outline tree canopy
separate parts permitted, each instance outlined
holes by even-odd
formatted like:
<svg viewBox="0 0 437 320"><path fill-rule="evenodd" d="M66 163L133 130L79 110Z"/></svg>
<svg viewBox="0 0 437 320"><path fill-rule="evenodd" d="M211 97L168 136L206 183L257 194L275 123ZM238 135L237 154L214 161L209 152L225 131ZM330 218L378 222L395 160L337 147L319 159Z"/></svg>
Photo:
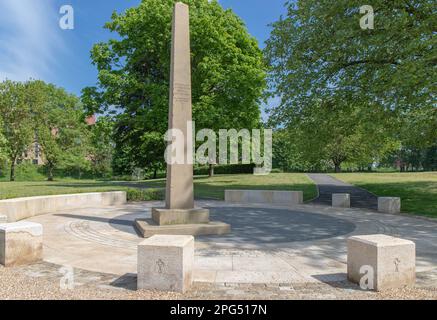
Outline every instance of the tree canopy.
<svg viewBox="0 0 437 320"><path fill-rule="evenodd" d="M45 166L46 166L49 180L53 180L53 170L60 165L67 167L76 167L87 164L86 158L88 151L88 130L84 121L85 114L79 100L76 96L68 94L65 90L39 80L31 80L24 82L16 82L8 80L0 83L0 112L1 116L0 127L0 144L2 157L6 156L10 166L10 180L15 181L15 165L25 158L25 154L31 149L33 143L37 143L43 154Z"/></svg>
<svg viewBox="0 0 437 320"><path fill-rule="evenodd" d="M360 29L360 8L363 2L355 0L300 0L287 2L287 15L272 25L273 29L265 50L265 54L270 66L271 94L280 97L280 104L270 110L270 123L275 126L282 126L293 129L303 129L302 124L311 122L311 127L304 128L305 139L319 138L322 145L326 147L330 144L337 150L348 153L338 141L346 141L355 153L363 148L368 150L368 158L373 158L374 147L369 148L363 143L383 136L398 140L398 147L408 145L413 139L415 146L429 147L437 142L437 112L434 104L436 69L434 0L401 0L392 1L376 0L371 3L374 10L374 29ZM379 150L390 151L382 144L377 144ZM349 126L353 131L337 132ZM325 112L319 108L323 105L328 108ZM358 131L361 138L356 141ZM321 157L319 151L313 154ZM360 117L354 117L357 111ZM356 125L351 124L352 118ZM346 112L338 113L341 109ZM373 162L375 158L367 160Z"/></svg>
<svg viewBox="0 0 437 320"><path fill-rule="evenodd" d="M17 161L28 148L35 138L35 130L36 118L40 113L44 98L41 81L15 82L8 80L0 83L0 110L3 120L2 133L5 140L4 147L7 157L11 164L10 177L11 181L15 181L15 165Z"/></svg>
<svg viewBox="0 0 437 320"><path fill-rule="evenodd" d="M68 94L63 89L50 85L45 85L44 91L45 99L41 109L36 129L38 141L40 145L46 161L48 176L48 180L53 180L54 169L59 166L70 167L79 166L83 165L88 154L89 145L88 138L89 134L84 118L84 112L79 100L76 96Z"/></svg>

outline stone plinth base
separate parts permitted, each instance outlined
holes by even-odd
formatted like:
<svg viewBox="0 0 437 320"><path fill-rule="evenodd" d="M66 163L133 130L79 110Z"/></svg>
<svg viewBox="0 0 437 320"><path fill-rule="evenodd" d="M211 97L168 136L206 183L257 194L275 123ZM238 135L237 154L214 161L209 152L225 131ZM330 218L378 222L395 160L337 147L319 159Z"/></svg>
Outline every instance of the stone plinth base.
<svg viewBox="0 0 437 320"><path fill-rule="evenodd" d="M138 289L181 292L185 292L190 289L193 281L194 253L194 239L192 236L176 235L172 236L166 235L156 235L142 242L138 246L138 260L137 271L138 275L137 286Z"/></svg>
<svg viewBox="0 0 437 320"><path fill-rule="evenodd" d="M209 223L209 210L201 208L189 209L174 209L152 208L152 218L156 224L161 226L168 225L191 224L205 224Z"/></svg>
<svg viewBox="0 0 437 320"><path fill-rule="evenodd" d="M345 208L350 208L350 194L332 194L332 207Z"/></svg>
<svg viewBox="0 0 437 320"><path fill-rule="evenodd" d="M7 216L1 215L0 216L0 224L3 223L7 223Z"/></svg>
<svg viewBox="0 0 437 320"><path fill-rule="evenodd" d="M401 199L397 197L379 197L378 200L378 211L384 213L388 213L395 214L400 213L401 207Z"/></svg>
<svg viewBox="0 0 437 320"><path fill-rule="evenodd" d="M372 289L379 291L390 289L400 288L408 286L414 286L416 277L415 274L415 243L411 241L384 235L368 235L366 236L355 236L348 239L347 269L348 273L348 279L352 282L359 284L363 277L367 277L366 285L368 289ZM374 285L369 287L370 282Z"/></svg>
<svg viewBox="0 0 437 320"><path fill-rule="evenodd" d="M26 222L19 222L17 223L12 223L0 224L0 263L6 267L11 267L29 264L41 261L43 258L43 230L42 225L36 223Z"/></svg>
<svg viewBox="0 0 437 320"><path fill-rule="evenodd" d="M201 224L190 224L168 225L158 225L154 220L150 219L137 219L135 222L135 227L142 237L147 238L151 237L154 235L190 235L194 236L209 235L221 235L229 233L231 230L231 226L228 224L220 222L212 222Z"/></svg>

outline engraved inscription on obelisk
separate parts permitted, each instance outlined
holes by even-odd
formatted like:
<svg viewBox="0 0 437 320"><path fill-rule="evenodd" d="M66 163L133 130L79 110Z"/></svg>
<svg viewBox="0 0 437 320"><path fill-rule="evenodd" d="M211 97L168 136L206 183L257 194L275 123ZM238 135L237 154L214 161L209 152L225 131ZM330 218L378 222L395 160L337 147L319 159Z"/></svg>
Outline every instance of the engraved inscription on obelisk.
<svg viewBox="0 0 437 320"><path fill-rule="evenodd" d="M187 123L192 121L191 75L190 48L189 13L188 5L178 2L175 5L173 15L171 60L170 91L169 120L169 129L178 129L183 133L185 138L192 135L187 131ZM167 164L167 171L166 200L166 209L190 209L194 208L193 178L193 165L188 163L188 154L192 149L184 138L184 164Z"/></svg>

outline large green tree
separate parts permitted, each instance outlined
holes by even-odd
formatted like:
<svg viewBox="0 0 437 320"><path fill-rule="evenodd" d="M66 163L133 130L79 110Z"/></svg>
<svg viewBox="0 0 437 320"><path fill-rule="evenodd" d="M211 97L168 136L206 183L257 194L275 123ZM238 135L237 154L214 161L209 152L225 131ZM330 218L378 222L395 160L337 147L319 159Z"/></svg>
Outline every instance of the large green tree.
<svg viewBox="0 0 437 320"><path fill-rule="evenodd" d="M288 3L288 13L286 17L273 24L273 30L270 38L267 42L266 53L272 67L271 80L283 99L283 106L300 105L315 95L329 95L334 91L347 91L352 99L378 101L388 108L408 109L429 106L435 96L436 56L435 45L437 40L434 36L436 25L432 0L373 0L368 3L374 7L375 23L374 29L362 30L359 21L362 16L359 12L362 1L356 0L301 0Z"/></svg>
<svg viewBox="0 0 437 320"><path fill-rule="evenodd" d="M132 162L131 166L150 163L156 156L149 147L153 148L157 146L156 137L163 136L167 128L169 86L172 12L175 0L143 0L138 7L129 9L123 14L113 14L112 19L105 27L112 32L117 33L118 37L107 42L96 44L92 50L91 57L99 72L97 86L84 89L83 100L90 112L114 110L117 114L115 127L116 149L120 154L115 157L118 163L125 163L126 157ZM265 86L266 70L261 51L255 39L249 35L243 22L230 10L224 10L217 1L199 0L185 0L190 9L193 115L197 128L209 128L215 130L222 128L252 128L259 125L260 117L259 105Z"/></svg>
<svg viewBox="0 0 437 320"><path fill-rule="evenodd" d="M380 135L398 139L400 144L418 143L422 146L435 144L437 136L437 112L432 102L435 98L436 58L435 18L432 0L373 0L368 3L374 10L374 29L363 30L360 25L362 1L354 0L300 0L287 2L287 15L273 24L273 29L265 50L271 69L270 75L272 94L280 97L281 103L271 110L271 124L289 127L297 126L306 121L312 121L314 133L324 131L333 134L338 129L317 116L319 102L347 110L351 106L363 109L360 113L364 113L372 105L374 116L365 118L372 124L379 120ZM357 124L356 132L360 132L363 141L370 140L376 135L369 129L361 130ZM330 139L331 150L341 153L349 153L342 145ZM340 118L336 120L337 125L344 128L349 116L348 111L340 115L334 111ZM353 142L357 136L349 134L340 140ZM390 121L390 126L383 125L386 120ZM331 113L324 113L327 121ZM362 147L360 143L351 150ZM372 156L372 147L367 155Z"/></svg>
<svg viewBox="0 0 437 320"><path fill-rule="evenodd" d="M44 156L49 181L53 181L54 177L54 171L57 167L62 166L68 168L75 168L82 167L87 164L87 157L90 149L89 142L89 131L84 120L84 111L79 99L75 96L67 93L64 89L58 88L49 84L45 84L44 89L44 101L38 119L37 132L38 142L41 146L42 152Z"/></svg>
<svg viewBox="0 0 437 320"><path fill-rule="evenodd" d="M93 172L95 176L112 176L112 162L114 150L114 146L113 133L114 122L111 117L102 116L97 119L96 124L91 127L90 138L90 148L88 157L90 158Z"/></svg>
<svg viewBox="0 0 437 320"><path fill-rule="evenodd" d="M317 103L311 108L305 109L301 115L295 118L293 125L289 127L290 139L305 160L312 164L308 169L317 170L321 165L321 160L327 160L331 162L336 172L340 171L343 162L354 163L358 168L366 167L381 160L386 153L396 149L398 145L397 140L387 133L393 125L392 111L381 110L381 106L377 104L368 105L364 108L353 104L343 104L335 99Z"/></svg>
<svg viewBox="0 0 437 320"><path fill-rule="evenodd" d="M35 141L36 135L36 126L38 122L37 118L44 102L43 82L39 81L29 81L21 83L8 80L0 83L0 113L3 119L2 133L5 140L4 147L6 153L10 164L10 180L15 182L15 170L16 164L22 157L24 153L30 147L31 143Z"/></svg>

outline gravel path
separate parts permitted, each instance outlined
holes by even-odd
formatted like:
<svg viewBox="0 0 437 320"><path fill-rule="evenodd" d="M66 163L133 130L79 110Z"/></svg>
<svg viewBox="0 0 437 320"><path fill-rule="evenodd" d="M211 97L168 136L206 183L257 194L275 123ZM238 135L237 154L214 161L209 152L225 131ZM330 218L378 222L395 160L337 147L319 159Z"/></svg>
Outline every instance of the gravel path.
<svg viewBox="0 0 437 320"><path fill-rule="evenodd" d="M351 207L370 209L375 210L377 209L377 197L373 194L365 190L355 186L351 185L339 180L332 177L326 174L308 174L309 177L315 182L318 187L319 193L319 197L311 202L316 204L331 205L332 201L332 194L337 193L349 193L351 196Z"/></svg>
<svg viewBox="0 0 437 320"><path fill-rule="evenodd" d="M379 293L361 290L355 285L345 282L309 284L239 284L227 283L217 284L195 283L192 290L185 294L155 292L149 291L135 291L135 285L136 279L134 275L128 275L122 282L117 276L81 270L75 270L75 288L71 290L61 290L59 284L62 276L59 272L59 266L45 262L35 265L16 268L4 268L0 266L0 299L51 300L86 300L90 299L109 300L177 300L187 299L192 300L207 300L211 299L222 300L239 300L256 299L260 300L299 299L325 299L338 300L369 299L373 300L386 299L430 299L437 300L437 271L433 273L418 274L417 288L396 290Z"/></svg>

